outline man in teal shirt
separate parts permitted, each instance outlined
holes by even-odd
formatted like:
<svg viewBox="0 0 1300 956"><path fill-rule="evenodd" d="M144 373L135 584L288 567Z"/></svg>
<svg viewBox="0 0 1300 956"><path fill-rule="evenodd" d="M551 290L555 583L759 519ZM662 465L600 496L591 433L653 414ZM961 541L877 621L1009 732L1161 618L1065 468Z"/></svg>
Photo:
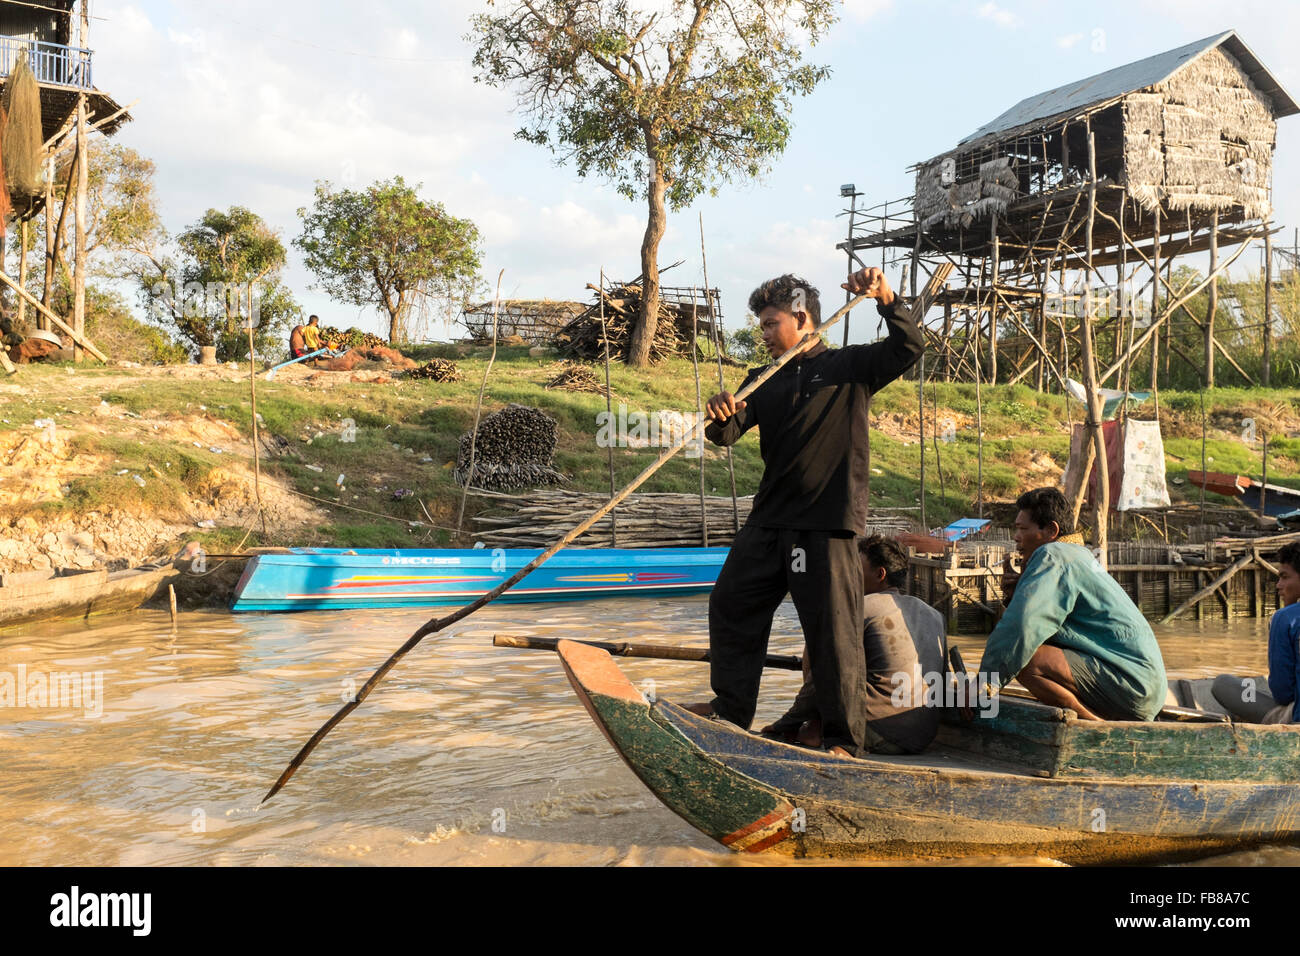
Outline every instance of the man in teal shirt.
<svg viewBox="0 0 1300 956"><path fill-rule="evenodd" d="M1019 497L1014 538L1025 563L1019 578L1008 575L1003 584L1013 590L1004 615L988 639L980 668L980 680L997 687L1015 678L1041 702L1075 711L1084 720L1153 720L1166 701L1167 685L1161 653L1151 628L1126 593L1081 543L1072 543L1062 538L1075 538L1071 511L1063 495L1054 488L1039 488Z"/></svg>

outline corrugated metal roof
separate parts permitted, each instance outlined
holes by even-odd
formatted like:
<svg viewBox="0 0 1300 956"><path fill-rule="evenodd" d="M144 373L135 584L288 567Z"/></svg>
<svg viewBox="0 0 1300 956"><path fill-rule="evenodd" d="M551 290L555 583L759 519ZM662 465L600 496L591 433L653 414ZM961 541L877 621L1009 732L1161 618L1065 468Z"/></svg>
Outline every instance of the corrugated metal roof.
<svg viewBox="0 0 1300 956"><path fill-rule="evenodd" d="M1083 111L1092 105L1108 101L1162 82L1208 50L1224 44L1260 91L1273 102L1275 116L1282 117L1300 112L1300 107L1233 31L1226 31L1166 52L1101 73L1024 99L992 121L960 141L959 145L1055 116Z"/></svg>

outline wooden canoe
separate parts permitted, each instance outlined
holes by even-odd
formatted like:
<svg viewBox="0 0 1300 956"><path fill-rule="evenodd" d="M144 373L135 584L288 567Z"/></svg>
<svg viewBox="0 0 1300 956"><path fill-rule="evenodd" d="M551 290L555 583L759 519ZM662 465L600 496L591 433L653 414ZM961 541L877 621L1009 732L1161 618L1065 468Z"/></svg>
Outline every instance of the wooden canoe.
<svg viewBox="0 0 1300 956"><path fill-rule="evenodd" d="M159 566L152 565L112 572L103 568L55 577L53 572L6 575L0 587L0 628L54 620L82 618L97 614L134 610L157 595L175 573L171 564Z"/></svg>
<svg viewBox="0 0 1300 956"><path fill-rule="evenodd" d="M1049 856L1073 864L1165 862L1270 843L1300 841L1300 725L1079 721L1072 712L1033 702L1002 698L998 715L965 723L946 717L939 741L923 755L844 758L767 740L717 720L701 718L666 700L646 701L605 651L565 640L557 649L574 690L611 744L655 796L693 826L736 851L871 859L936 858L981 855Z"/></svg>

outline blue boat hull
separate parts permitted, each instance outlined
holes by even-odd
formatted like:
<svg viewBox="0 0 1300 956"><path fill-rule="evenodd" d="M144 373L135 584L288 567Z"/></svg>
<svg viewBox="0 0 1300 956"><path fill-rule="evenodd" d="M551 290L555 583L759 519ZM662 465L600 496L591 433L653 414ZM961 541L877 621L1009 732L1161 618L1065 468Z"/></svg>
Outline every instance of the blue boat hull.
<svg viewBox="0 0 1300 956"><path fill-rule="evenodd" d="M355 550L337 549L293 549L292 553L259 555L251 559L236 589L232 610L239 612L463 605L492 589L543 553L540 549ZM583 600L600 597L705 593L711 590L729 550L725 548L675 548L671 549L572 549L559 552L497 600L508 602Z"/></svg>

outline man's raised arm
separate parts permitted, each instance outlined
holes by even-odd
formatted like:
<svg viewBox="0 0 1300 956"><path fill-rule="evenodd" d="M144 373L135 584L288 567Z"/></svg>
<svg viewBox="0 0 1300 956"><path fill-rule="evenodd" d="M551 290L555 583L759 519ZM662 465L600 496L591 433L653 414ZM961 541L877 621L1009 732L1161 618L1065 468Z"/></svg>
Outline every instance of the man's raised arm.
<svg viewBox="0 0 1300 956"><path fill-rule="evenodd" d="M877 311L885 321L888 332L886 339L868 345L851 347L852 380L865 383L873 394L912 367L924 352L924 341L919 325L911 319L909 307L892 290L882 271L873 267L852 274L842 286L853 295L864 294L877 299Z"/></svg>

